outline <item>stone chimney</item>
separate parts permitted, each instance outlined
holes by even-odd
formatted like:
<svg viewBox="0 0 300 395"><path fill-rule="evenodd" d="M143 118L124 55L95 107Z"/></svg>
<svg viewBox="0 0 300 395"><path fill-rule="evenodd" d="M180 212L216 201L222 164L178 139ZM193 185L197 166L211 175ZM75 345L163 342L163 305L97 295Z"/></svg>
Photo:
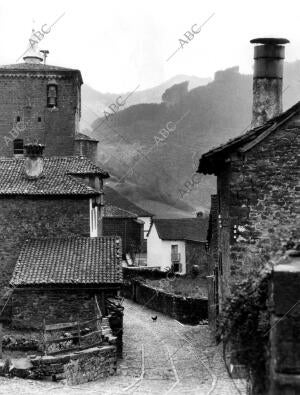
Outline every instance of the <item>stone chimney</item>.
<svg viewBox="0 0 300 395"><path fill-rule="evenodd" d="M43 157L43 153L45 146L40 144L26 144L25 146L24 144L25 152L25 171L26 177L33 180L38 178L42 175L43 171L44 161Z"/></svg>
<svg viewBox="0 0 300 395"><path fill-rule="evenodd" d="M285 50L284 44L290 43L287 39L281 38L258 38L250 41L253 44L259 44L254 47L254 62L253 85L253 104L252 127L260 126L270 119L278 115L282 112L282 101L283 69Z"/></svg>

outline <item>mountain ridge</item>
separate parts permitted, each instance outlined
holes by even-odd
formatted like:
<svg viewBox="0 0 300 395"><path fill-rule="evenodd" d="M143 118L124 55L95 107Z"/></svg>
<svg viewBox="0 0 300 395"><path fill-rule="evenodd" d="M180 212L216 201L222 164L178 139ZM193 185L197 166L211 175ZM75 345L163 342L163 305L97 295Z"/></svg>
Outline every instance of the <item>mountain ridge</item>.
<svg viewBox="0 0 300 395"><path fill-rule="evenodd" d="M240 74L237 66L216 72L214 80L205 85L198 86L188 90L182 89L175 89L175 103L139 103L118 111L108 120L104 117L97 118L92 125L91 137L95 137L100 141L98 149L98 162L108 170L111 175L110 184L120 192L139 205L161 217L170 215L174 216L177 210L179 216L184 213L192 216L198 211L208 212L210 201L210 196L215 190L215 181L213 176L195 176L196 162L204 152L242 133L250 126L252 101L252 75ZM290 106L300 99L300 84L298 78L300 71L300 61L285 64L284 109ZM181 122L177 122L186 112L188 114ZM166 126L173 122L173 131Z"/></svg>

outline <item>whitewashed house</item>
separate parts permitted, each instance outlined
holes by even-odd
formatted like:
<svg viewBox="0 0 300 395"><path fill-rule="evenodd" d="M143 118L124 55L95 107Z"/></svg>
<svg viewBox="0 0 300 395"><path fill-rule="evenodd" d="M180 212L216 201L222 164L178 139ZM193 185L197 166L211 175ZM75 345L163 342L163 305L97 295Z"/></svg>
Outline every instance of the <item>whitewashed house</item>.
<svg viewBox="0 0 300 395"><path fill-rule="evenodd" d="M147 263L147 267L156 267L163 271L173 268L175 272L183 275L191 272L192 268L196 265L201 274L206 275L207 263L206 240L207 240L208 218L186 218L184 219L154 219L148 233Z"/></svg>

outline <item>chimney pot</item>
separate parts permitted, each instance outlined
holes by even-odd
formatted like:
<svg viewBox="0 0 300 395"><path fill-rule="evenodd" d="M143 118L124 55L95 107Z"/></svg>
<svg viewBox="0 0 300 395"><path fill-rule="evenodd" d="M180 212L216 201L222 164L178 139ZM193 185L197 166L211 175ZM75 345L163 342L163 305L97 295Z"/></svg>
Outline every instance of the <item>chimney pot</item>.
<svg viewBox="0 0 300 395"><path fill-rule="evenodd" d="M36 179L40 177L42 175L43 171L44 160L43 157L43 153L45 146L41 144L26 144L25 146L24 144L25 152L25 173L28 179Z"/></svg>
<svg viewBox="0 0 300 395"><path fill-rule="evenodd" d="M281 38L259 38L249 41L254 44L259 44L254 47L254 62L253 85L253 108L252 127L260 126L272 118L278 115L282 112L282 87L283 71L284 55L285 49L284 44L290 43L287 39Z"/></svg>

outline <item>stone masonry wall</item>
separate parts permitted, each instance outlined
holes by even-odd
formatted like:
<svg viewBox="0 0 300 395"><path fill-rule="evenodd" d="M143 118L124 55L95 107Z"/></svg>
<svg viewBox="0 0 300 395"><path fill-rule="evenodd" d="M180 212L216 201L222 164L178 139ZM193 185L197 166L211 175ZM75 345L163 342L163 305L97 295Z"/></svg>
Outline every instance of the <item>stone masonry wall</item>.
<svg viewBox="0 0 300 395"><path fill-rule="evenodd" d="M47 79L44 72L41 78L30 76L24 73L17 76L8 76L7 72L3 74L0 69L0 136L1 156L13 156L13 142L14 138L21 138L26 142L35 140L46 145L45 156L58 155L74 155L74 140L75 132L78 128L80 91L75 76L71 74L62 78L51 73ZM56 109L47 108L47 84L52 77L57 77L57 84L58 100ZM16 124L17 116L21 118L20 129L26 129L14 137L9 133Z"/></svg>
<svg viewBox="0 0 300 395"><path fill-rule="evenodd" d="M219 277L218 270L218 256L219 252L218 248L219 232L218 220L219 208L219 202L218 195L211 195L211 207L209 220L208 237L209 252L208 256L208 313L209 323L212 330L215 330L216 316L218 312L218 302L216 293L218 286L218 281Z"/></svg>
<svg viewBox="0 0 300 395"><path fill-rule="evenodd" d="M97 161L97 144L99 144L95 141L85 140L76 140L75 143L75 155L80 156L85 156L89 159L94 163L98 162Z"/></svg>
<svg viewBox="0 0 300 395"><path fill-rule="evenodd" d="M116 346L103 346L98 348L90 349L82 351L79 355L73 355L68 363L64 367L64 372L68 385L75 385L84 383L109 376L115 374L117 367L117 363Z"/></svg>
<svg viewBox="0 0 300 395"><path fill-rule="evenodd" d="M207 271L208 270L207 265L207 256L206 245L205 243L201 243L190 241L186 241L186 268L187 274L191 273L193 269L193 266L196 265L199 267L199 276L204 277L208 274Z"/></svg>
<svg viewBox="0 0 300 395"><path fill-rule="evenodd" d="M270 291L271 319L270 344L271 344L270 357L271 364L270 371L270 388L269 395L295 395L300 393L300 292L299 288L300 280L300 260L298 256L297 263L295 258L276 267L272 274Z"/></svg>
<svg viewBox="0 0 300 395"><path fill-rule="evenodd" d="M300 117L291 120L283 129L273 133L247 153L245 157L239 156L232 157L231 165L224 169L218 178L218 190L220 201L221 226L219 247L223 255L222 257L223 273L222 282L226 290L222 292L225 297L229 286L246 277L248 272L255 266L260 268L266 262L271 259L276 262L277 257L282 255L282 250L291 240L295 242L300 240L299 196L299 184L300 166L298 157L300 150Z"/></svg>
<svg viewBox="0 0 300 395"><path fill-rule="evenodd" d="M12 325L17 328L38 329L42 329L44 318L46 325L51 324L76 321L79 316L79 320L88 320L96 316L94 296L96 291L89 291L83 290L77 289L70 290L64 289L50 289L46 290L40 289L36 290L30 289L16 289L13 294L12 299ZM101 299L100 290L97 295L99 302Z"/></svg>
<svg viewBox="0 0 300 395"><path fill-rule="evenodd" d="M81 236L89 236L89 204L88 199L49 199L45 198L41 199L11 198L0 198L0 289L8 284L21 248L25 240L29 238L40 237L56 237L76 235Z"/></svg>
<svg viewBox="0 0 300 395"><path fill-rule="evenodd" d="M103 217L103 236L120 236L122 239L122 253L124 254L130 252L134 246L141 246L142 240L142 235L143 229L142 225L135 222L134 219Z"/></svg>
<svg viewBox="0 0 300 395"><path fill-rule="evenodd" d="M156 311L161 312L170 316L185 324L198 324L200 320L207 319L208 315L207 308L207 298L196 298L184 297L167 293L161 290L154 288L136 280L132 280L129 284L129 282L124 286L122 291L124 296L131 299L140 304Z"/></svg>

